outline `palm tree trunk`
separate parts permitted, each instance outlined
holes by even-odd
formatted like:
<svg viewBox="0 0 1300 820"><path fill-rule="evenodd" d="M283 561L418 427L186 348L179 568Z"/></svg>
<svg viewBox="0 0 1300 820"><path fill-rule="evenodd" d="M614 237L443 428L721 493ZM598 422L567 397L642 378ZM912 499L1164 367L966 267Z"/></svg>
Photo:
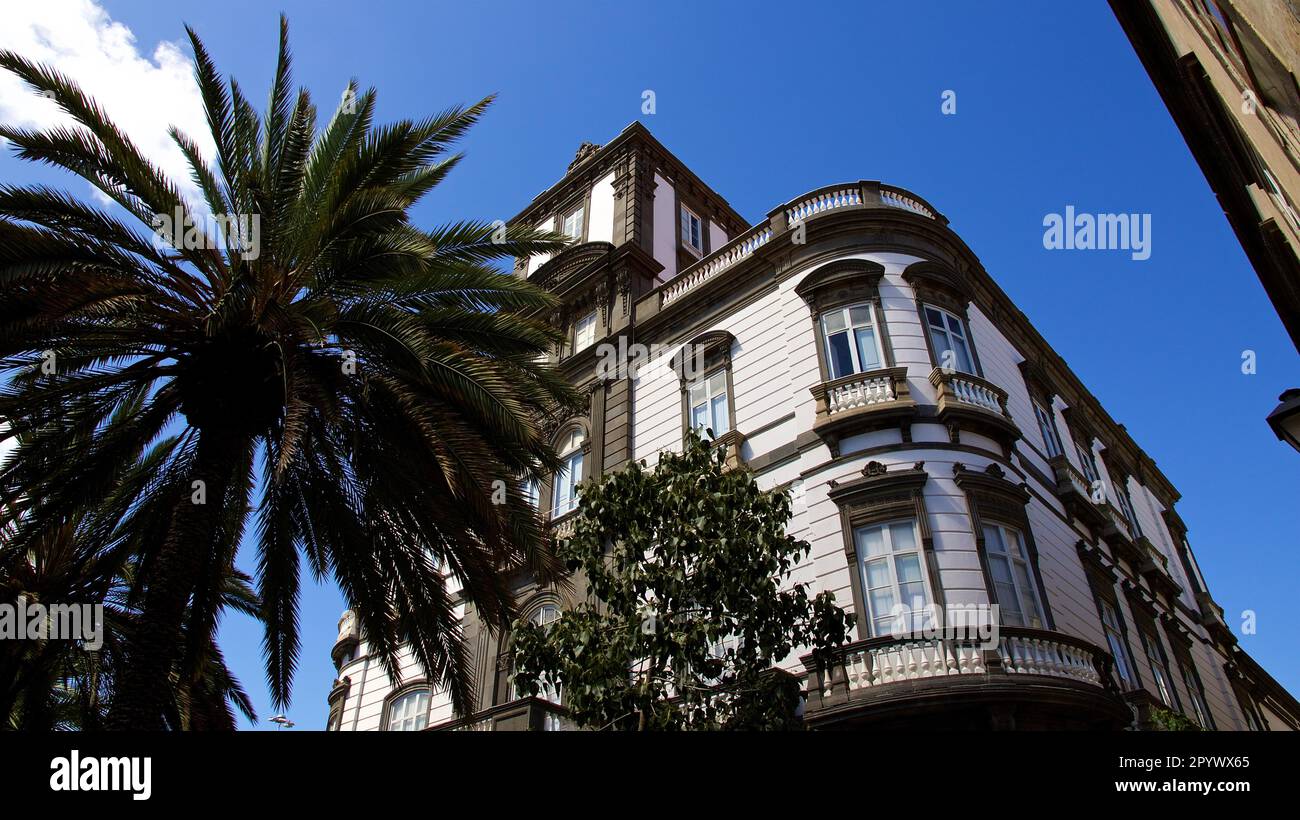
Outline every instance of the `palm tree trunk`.
<svg viewBox="0 0 1300 820"><path fill-rule="evenodd" d="M203 568L206 550L211 549L226 494L232 482L239 442L236 436L203 430L199 437L189 493L181 496L174 511L166 539L150 571L138 624L127 646L126 667L119 680L106 723L109 730L158 731L167 728L164 718L175 683L170 679L182 652L182 626L189 599ZM203 482L200 504L195 482Z"/></svg>

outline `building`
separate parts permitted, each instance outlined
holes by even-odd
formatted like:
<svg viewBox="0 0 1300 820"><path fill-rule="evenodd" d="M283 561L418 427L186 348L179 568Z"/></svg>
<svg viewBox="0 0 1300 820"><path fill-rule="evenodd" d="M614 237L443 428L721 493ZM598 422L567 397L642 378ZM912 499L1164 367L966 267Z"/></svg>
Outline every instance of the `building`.
<svg viewBox="0 0 1300 820"><path fill-rule="evenodd" d="M1111 0L1112 8L1200 166L1295 345L1300 348L1300 162L1300 92L1295 73L1300 67L1300 4L1288 0Z"/></svg>
<svg viewBox="0 0 1300 820"><path fill-rule="evenodd" d="M753 226L635 122L605 146L584 145L561 180L533 200L513 221L565 231L575 244L554 256L517 260L516 271L563 297L555 319L570 335L555 355L559 369L589 398L585 413L547 428L567 469L537 490L543 515L558 535L572 524L579 481L679 446L689 424L709 426L766 487L789 487L795 497L791 531L814 546L794 578L830 592L857 616L856 638L829 672L808 676L804 722L811 727L1115 728L1150 725L1158 708L1182 713L1207 728L1296 729L1300 705L1240 650L1196 565L1176 504L1179 493L1005 295L941 213L914 192L870 180L823 187L778 206ZM560 693L518 700L510 680L509 637L490 634L467 607L463 617L477 663L481 711L460 721L409 661L401 685L392 687L346 613L334 651L339 676L329 697L331 729L397 728L552 729L565 727ZM999 604L1002 628L994 646L934 639L897 640L881 634L881 616L892 600L950 606ZM524 612L539 623L555 618L572 601L521 576L518 589ZM611 350L635 351L643 345L651 362L634 374L602 372L597 363ZM704 365L687 380L667 365L685 349ZM806 674L797 656L788 671Z"/></svg>

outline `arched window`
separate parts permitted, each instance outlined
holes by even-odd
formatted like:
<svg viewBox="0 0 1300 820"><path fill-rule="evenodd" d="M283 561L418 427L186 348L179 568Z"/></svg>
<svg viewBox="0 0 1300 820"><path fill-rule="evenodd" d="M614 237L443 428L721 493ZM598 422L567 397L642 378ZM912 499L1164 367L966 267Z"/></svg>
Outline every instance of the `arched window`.
<svg viewBox="0 0 1300 820"><path fill-rule="evenodd" d="M557 448L562 465L561 469L553 478L551 518L557 518L577 508L577 485L583 480L585 432L576 426L568 434Z"/></svg>
<svg viewBox="0 0 1300 820"><path fill-rule="evenodd" d="M561 609L554 603L546 603L539 607L529 618L529 622L546 630L561 617ZM560 684L547 681L544 676L538 680L538 690L537 697L555 704L562 704ZM525 698L528 694L515 685L515 698Z"/></svg>
<svg viewBox="0 0 1300 820"><path fill-rule="evenodd" d="M425 729L428 724L430 697L429 688L412 688L392 699L388 704L386 720L386 728L390 731L419 731Z"/></svg>

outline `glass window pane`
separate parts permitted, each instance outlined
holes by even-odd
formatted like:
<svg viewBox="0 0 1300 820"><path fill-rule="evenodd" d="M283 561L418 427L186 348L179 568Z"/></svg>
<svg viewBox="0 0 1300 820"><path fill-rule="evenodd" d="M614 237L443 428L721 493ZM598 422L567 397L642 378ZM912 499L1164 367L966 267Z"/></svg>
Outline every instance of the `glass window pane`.
<svg viewBox="0 0 1300 820"><path fill-rule="evenodd" d="M726 374L725 370L719 370L710 376L708 380L708 391L711 396L725 395L726 391Z"/></svg>
<svg viewBox="0 0 1300 820"><path fill-rule="evenodd" d="M839 378L856 372L854 367L850 345L847 332L831 335L827 340L830 362L829 361L831 378Z"/></svg>
<svg viewBox="0 0 1300 820"><path fill-rule="evenodd" d="M926 311L927 322L932 326L938 328L944 328L945 325L943 315L938 311L932 308L926 308L925 313Z"/></svg>
<svg viewBox="0 0 1300 820"><path fill-rule="evenodd" d="M899 584L922 583L922 575L918 556L914 554L908 554L895 557L895 563Z"/></svg>
<svg viewBox="0 0 1300 820"><path fill-rule="evenodd" d="M989 552L1003 553L1006 551L1001 532L997 526L985 525L983 528L985 538L986 548Z"/></svg>
<svg viewBox="0 0 1300 820"><path fill-rule="evenodd" d="M988 558L990 572L995 584L1004 584L1011 585L1013 584L1011 571L1006 558L1000 555L990 555Z"/></svg>
<svg viewBox="0 0 1300 820"><path fill-rule="evenodd" d="M702 381L696 381L690 387L690 402L692 406L703 404L707 398L707 383Z"/></svg>
<svg viewBox="0 0 1300 820"><path fill-rule="evenodd" d="M900 590L903 602L914 612L919 614L923 613L928 604L928 598L923 582L917 582L904 584L900 586Z"/></svg>
<svg viewBox="0 0 1300 820"><path fill-rule="evenodd" d="M691 414L691 427L697 430L701 430L708 426L707 409L707 404L702 402L692 407Z"/></svg>
<svg viewBox="0 0 1300 820"><path fill-rule="evenodd" d="M890 588L892 584L888 562L883 559L868 561L865 565L867 585L868 589L874 590L880 588Z"/></svg>
<svg viewBox="0 0 1300 820"><path fill-rule="evenodd" d="M945 353L952 348L947 335L944 331L936 329L931 329L931 338L936 358L941 367L946 363ZM954 367L959 363L954 359L953 363ZM955 352L951 356L956 357Z"/></svg>
<svg viewBox="0 0 1300 820"><path fill-rule="evenodd" d="M880 555L885 553L883 534L883 527L867 527L857 530L856 534L857 546L859 553L866 556L875 555Z"/></svg>
<svg viewBox="0 0 1300 820"><path fill-rule="evenodd" d="M955 366L963 372L969 373L973 373L973 366L965 340L953 336L953 345L956 357Z"/></svg>
<svg viewBox="0 0 1300 820"><path fill-rule="evenodd" d="M844 313L841 309L836 311L825 314L823 319L824 323L824 329L827 335L842 331L846 328Z"/></svg>
<svg viewBox="0 0 1300 820"><path fill-rule="evenodd" d="M1027 558L1020 535L1016 530L1006 529L1004 532L1007 540L1008 552L1013 555L1022 558Z"/></svg>
<svg viewBox="0 0 1300 820"><path fill-rule="evenodd" d="M850 307L850 323L855 326L868 325L872 323L870 307L864 306Z"/></svg>
<svg viewBox="0 0 1300 820"><path fill-rule="evenodd" d="M863 371L879 368L881 364L874 331L870 329L859 329L855 331L857 338L859 361Z"/></svg>
<svg viewBox="0 0 1300 820"><path fill-rule="evenodd" d="M961 320L954 315L945 313L944 316L948 329L953 336L959 339L964 339L965 335Z"/></svg>
<svg viewBox="0 0 1300 820"><path fill-rule="evenodd" d="M872 590L869 597L871 613L873 618L879 619L891 616L895 603L894 594L892 588L883 588L885 589Z"/></svg>
<svg viewBox="0 0 1300 820"><path fill-rule="evenodd" d="M725 393L714 398L712 402L712 428L716 434L720 435L730 430L729 416L727 402L727 398Z"/></svg>
<svg viewBox="0 0 1300 820"><path fill-rule="evenodd" d="M569 461L570 465L569 473L571 486L581 482L583 476L584 456L580 451L571 456Z"/></svg>
<svg viewBox="0 0 1300 820"><path fill-rule="evenodd" d="M909 521L890 525L890 537L894 551L914 550L916 546L915 528L913 523Z"/></svg>

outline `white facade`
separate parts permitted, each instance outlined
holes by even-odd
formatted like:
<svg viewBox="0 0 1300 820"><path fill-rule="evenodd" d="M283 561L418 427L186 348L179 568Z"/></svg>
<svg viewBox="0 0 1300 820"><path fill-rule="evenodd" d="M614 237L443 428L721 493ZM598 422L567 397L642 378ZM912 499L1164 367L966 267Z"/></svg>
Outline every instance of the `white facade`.
<svg viewBox="0 0 1300 820"><path fill-rule="evenodd" d="M919 482L927 542L922 554L932 595L950 605L996 603L968 476L1025 497L1014 523L1029 547L1033 590L1050 628L1024 638L1056 652L1088 655L1082 681L1111 649L1100 612L1105 600L1119 613L1132 681L1102 695L1103 681L1092 681L1092 697L1126 702L1139 726L1156 707L1196 716L1202 697L1215 729L1250 729L1250 708L1273 729L1294 728L1296 717L1280 699L1242 693L1248 686L1230 672L1244 667L1198 573L1172 506L1178 494L1015 311L940 215L913 194L876 183L851 183L814 192L777 209L765 224L728 233L713 220L728 218L726 205L692 181L689 193L678 189L685 173L646 132L630 129L592 157L591 185L575 179L573 195L553 187L554 206L533 205L523 216L542 226L553 225L565 202L589 202L588 241L640 246L648 260L640 278L593 263L565 280L536 256L521 266L528 276L556 288L578 313L601 309L597 347L635 330L638 342L662 344L663 359L705 334L729 333L730 401L741 453L762 487L789 489L794 499L790 532L813 546L790 580L832 593L847 611L862 607L861 565L848 559L843 489L871 476L912 475ZM589 473L615 469L629 458L654 464L662 452L680 448L684 433L683 385L661 360L624 384L593 381L590 350L560 357L556 364L593 397L589 418L578 420L591 434ZM814 390L842 382L825 376L826 340L809 293L834 271L847 271L833 287L870 288L885 367L906 370L884 409L909 408L903 420L876 424L870 412L858 412L862 423L836 427ZM986 408L944 410L961 402L942 377L923 311L948 290L947 280L963 295L958 309L972 357L970 384L984 391ZM337 728L377 730L395 689L362 645L338 673L348 684ZM472 635L484 677L482 709L490 711L511 701L502 645L480 629ZM688 195L707 225L710 252L698 261L683 251L677 226ZM1162 707L1140 630L1156 638L1177 698ZM1052 448L1035 415L1035 397L1053 426L1063 458L1048 458ZM520 593L525 614L542 601L559 601L552 592L524 585ZM433 693L428 725L453 720L447 699ZM1068 477L1095 467L1099 483L1076 493ZM793 215L803 220L810 240L804 248L788 242ZM1078 681L1064 681L1062 698L1088 696ZM1059 668L1031 667L1029 673L1066 678ZM408 660L402 667L404 681L423 676ZM1011 643L1003 643L1003 669L1014 665ZM802 674L796 652L781 665ZM841 697L864 696L852 683ZM640 193L636 174L653 184ZM602 174L602 158L616 170Z"/></svg>

